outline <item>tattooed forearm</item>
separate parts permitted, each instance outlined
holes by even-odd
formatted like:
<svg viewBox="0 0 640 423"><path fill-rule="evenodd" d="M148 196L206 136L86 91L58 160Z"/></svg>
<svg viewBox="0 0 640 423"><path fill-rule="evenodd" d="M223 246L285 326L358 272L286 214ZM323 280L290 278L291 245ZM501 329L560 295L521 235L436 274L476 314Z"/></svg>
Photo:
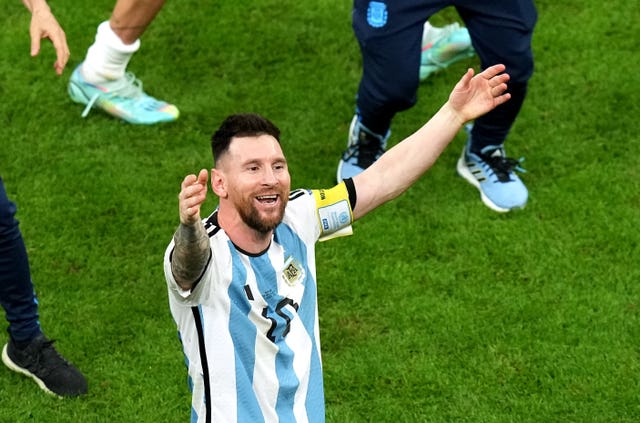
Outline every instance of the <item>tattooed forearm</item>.
<svg viewBox="0 0 640 423"><path fill-rule="evenodd" d="M208 236L201 221L193 225L189 225L180 224L174 236L175 247L173 252L171 264L174 277L179 286L184 289L190 289L201 275L211 254Z"/></svg>

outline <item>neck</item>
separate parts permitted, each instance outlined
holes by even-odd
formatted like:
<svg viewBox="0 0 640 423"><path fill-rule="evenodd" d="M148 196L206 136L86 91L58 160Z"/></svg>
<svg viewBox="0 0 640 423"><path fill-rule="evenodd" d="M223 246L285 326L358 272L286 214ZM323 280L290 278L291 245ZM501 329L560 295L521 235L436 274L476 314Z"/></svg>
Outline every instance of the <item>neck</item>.
<svg viewBox="0 0 640 423"><path fill-rule="evenodd" d="M238 215L234 217L218 212L218 224L225 232L229 238L236 246L250 254L258 254L266 250L269 246L273 235L273 230L266 233L260 232L246 225Z"/></svg>

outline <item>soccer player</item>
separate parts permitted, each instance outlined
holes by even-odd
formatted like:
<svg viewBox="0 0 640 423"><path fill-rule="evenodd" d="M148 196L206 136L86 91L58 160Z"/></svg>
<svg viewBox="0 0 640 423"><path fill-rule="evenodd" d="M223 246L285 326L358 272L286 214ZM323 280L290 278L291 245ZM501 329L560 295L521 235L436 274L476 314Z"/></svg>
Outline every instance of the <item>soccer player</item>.
<svg viewBox="0 0 640 423"><path fill-rule="evenodd" d="M43 334L39 320L38 306L31 278L27 253L18 222L15 218L16 205L8 199L3 181L0 176L0 303L5 311L9 323L8 332L11 339L2 348L2 361L10 369L33 378L44 391L62 397L85 394L88 388L86 380L80 371L61 356L53 345L54 341L50 340ZM56 51L56 59L54 66L57 73L61 74L68 60L69 52L64 32L51 12L45 0L22 0L32 14L30 29L31 39L31 54L35 56L40 52L40 39L49 37Z"/></svg>
<svg viewBox="0 0 640 423"><path fill-rule="evenodd" d="M184 178L179 195L179 225L165 253L164 270L168 287L170 309L178 328L186 360L192 396L192 421L258 422L271 421L324 422L324 400L318 324L315 249L316 241L350 233L352 222L380 205L397 197L429 169L464 123L507 101L510 96L504 93L508 76L503 65L496 65L475 76L471 69L462 77L443 106L423 127L387 152L365 171L328 189L290 191L290 177L285 156L279 142L280 132L271 122L255 114L233 115L226 119L212 137L213 165L210 184L219 201L217 209L205 219L201 219L201 207L206 198L209 172L205 169Z"/></svg>
<svg viewBox="0 0 640 423"><path fill-rule="evenodd" d="M429 59L418 53L423 33L422 23L435 13L447 6L455 6L465 25L483 69L494 63L503 63L511 77L508 87L512 100L481 117L467 127L468 138L457 165L457 172L479 190L483 203L495 211L504 212L525 207L528 199L528 190L515 172L519 167L519 162L506 156L504 143L525 99L528 81L533 72L532 35L538 15L532 0L505 0L493 1L463 0L449 1L415 0L396 2L381 0L354 0L353 27L360 46L363 62L363 71L356 98L356 111L352 120L348 136L348 145L339 162L337 173L338 181L355 176L376 161L386 148L390 135L391 122L395 114L416 105L422 60Z"/></svg>
<svg viewBox="0 0 640 423"><path fill-rule="evenodd" d="M144 92L141 83L133 73L125 71L132 56L140 47L140 38L165 3L165 0L117 0L109 20L102 23L98 26L94 44L89 47L85 59L74 71L69 81L68 92L73 101L86 105L81 116L86 117L92 108L96 107L114 116L134 124L152 124L175 121L180 114L176 106L154 98Z"/></svg>

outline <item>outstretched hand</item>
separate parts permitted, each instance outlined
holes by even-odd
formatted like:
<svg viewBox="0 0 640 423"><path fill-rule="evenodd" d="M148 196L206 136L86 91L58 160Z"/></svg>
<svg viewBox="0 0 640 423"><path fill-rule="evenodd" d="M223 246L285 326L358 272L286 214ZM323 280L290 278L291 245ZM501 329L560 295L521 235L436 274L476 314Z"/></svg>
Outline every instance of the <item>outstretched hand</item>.
<svg viewBox="0 0 640 423"><path fill-rule="evenodd" d="M54 66L57 74L61 75L68 61L70 55L69 48L67 44L66 35L47 5L46 4L33 6L32 15L30 26L31 48L31 56L39 55L41 40L47 38L51 41L56 51L56 59Z"/></svg>
<svg viewBox="0 0 640 423"><path fill-rule="evenodd" d="M197 176L193 174L186 176L181 185L181 191L179 195L179 204L180 222L185 225L192 225L201 220L200 215L200 208L202 204L206 199L207 191L208 171L202 168Z"/></svg>
<svg viewBox="0 0 640 423"><path fill-rule="evenodd" d="M510 99L510 94L505 92L507 88L508 74L504 73L505 66L501 64L497 64L486 69L482 72L474 76L474 70L470 68L456 85L450 95L448 101L451 107L458 115L463 123L476 118L490 111L497 106L504 103Z"/></svg>

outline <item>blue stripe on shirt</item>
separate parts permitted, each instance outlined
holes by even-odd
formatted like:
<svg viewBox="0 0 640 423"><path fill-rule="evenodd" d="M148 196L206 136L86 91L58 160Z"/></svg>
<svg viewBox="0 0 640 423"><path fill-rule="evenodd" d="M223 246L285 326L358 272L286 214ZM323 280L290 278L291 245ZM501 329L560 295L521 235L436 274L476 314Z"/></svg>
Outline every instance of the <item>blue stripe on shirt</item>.
<svg viewBox="0 0 640 423"><path fill-rule="evenodd" d="M240 254L229 240L229 246L232 258L232 282L229 287L228 292L230 300L230 309L229 332L234 344L236 366L237 422L258 423L265 420L253 391L253 374L255 363L255 349L256 327L248 318L251 308L244 288L247 278L247 272L241 258Z"/></svg>
<svg viewBox="0 0 640 423"><path fill-rule="evenodd" d="M301 304L297 312L312 343L309 382L305 404L310 423L324 421L325 413L322 368L319 349L315 339L315 324L317 289L316 282L308 265L307 249L304 243L294 231L287 224L281 224L276 228L277 238L283 247L285 257L292 256L296 257L300 263L304 263L306 276L303 282L305 287Z"/></svg>
<svg viewBox="0 0 640 423"><path fill-rule="evenodd" d="M276 412L281 423L296 422L293 413L293 407L296 391L299 385L299 381L293 369L293 361L294 353L285 342L285 336L288 331L289 325L294 316L287 309L290 303L287 299L278 294L277 274L267 253L256 257L250 257L250 262L256 277L258 288L267 303L267 307L262 314L272 322L272 328L269 332L271 341L275 343L278 349L275 360L276 368L276 375L278 379L278 395L276 405Z"/></svg>

